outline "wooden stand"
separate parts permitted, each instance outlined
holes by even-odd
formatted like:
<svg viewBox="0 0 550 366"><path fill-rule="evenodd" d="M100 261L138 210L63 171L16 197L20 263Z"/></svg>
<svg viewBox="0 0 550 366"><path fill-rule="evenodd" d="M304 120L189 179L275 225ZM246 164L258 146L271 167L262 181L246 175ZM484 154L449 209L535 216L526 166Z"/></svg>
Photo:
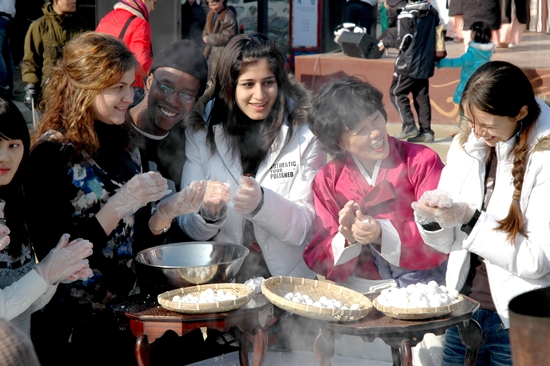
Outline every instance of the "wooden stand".
<svg viewBox="0 0 550 366"><path fill-rule="evenodd" d="M481 329L477 322L470 319L472 315L479 307L479 303L465 296L464 300L459 309L448 315L437 318L418 320L400 320L387 316L373 308L366 317L356 322L328 322L322 323L319 334L314 344L314 352L320 366L331 366L330 360L334 355L335 338L339 339L344 335L352 335L361 337L365 341L372 342L376 338L380 338L391 347L394 366L412 366L412 355L411 348L420 343L426 333L432 333L436 335L443 335L447 329L453 326L458 326L461 339L468 351L465 360L465 366L475 366L478 352L481 342Z"/></svg>
<svg viewBox="0 0 550 366"><path fill-rule="evenodd" d="M142 298L136 298L118 306L115 310L122 322L128 324L132 332L136 337L135 354L139 366L150 366L150 353L156 339L160 338L166 331L171 330L182 336L198 328L208 328L217 330L221 332L226 332L233 327L239 328L242 332L239 354L240 364L244 366L249 366L248 358L249 340L252 344L254 352L252 366L262 366L269 341L264 327L269 318L273 316L273 305L262 295L256 295L250 302L238 309L230 312L202 314L183 314L164 309L154 300L149 300Z"/></svg>

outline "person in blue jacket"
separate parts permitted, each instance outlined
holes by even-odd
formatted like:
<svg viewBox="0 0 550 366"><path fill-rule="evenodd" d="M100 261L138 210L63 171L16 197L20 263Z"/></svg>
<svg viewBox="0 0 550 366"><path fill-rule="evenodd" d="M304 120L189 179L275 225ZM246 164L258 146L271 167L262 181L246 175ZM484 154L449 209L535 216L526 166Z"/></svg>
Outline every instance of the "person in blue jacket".
<svg viewBox="0 0 550 366"><path fill-rule="evenodd" d="M435 64L437 68L462 68L460 80L453 97L453 102L459 104L466 84L472 74L483 64L490 61L494 50L494 45L491 39L491 28L487 23L480 21L473 23L470 29L472 41L470 43L466 53L457 58L445 58L438 61Z"/></svg>

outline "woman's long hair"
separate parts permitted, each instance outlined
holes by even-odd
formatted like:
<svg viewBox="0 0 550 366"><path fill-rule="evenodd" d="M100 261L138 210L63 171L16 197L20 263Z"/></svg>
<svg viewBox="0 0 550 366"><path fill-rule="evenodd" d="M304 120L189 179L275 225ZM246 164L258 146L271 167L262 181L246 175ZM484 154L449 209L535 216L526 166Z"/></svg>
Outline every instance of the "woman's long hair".
<svg viewBox="0 0 550 366"><path fill-rule="evenodd" d="M94 115L92 105L94 98L103 90L119 82L125 73L138 66L135 56L122 42L113 36L107 34L95 32L86 32L72 39L64 48L63 57L59 60L46 84L41 108L44 112L40 120L39 129L36 139L48 130L60 131L66 141L70 141L74 146L77 155L84 150L93 156L99 150L99 142L97 134L94 128ZM128 147L131 143L131 134L120 134L128 139L120 141L123 147ZM129 129L125 124L120 128Z"/></svg>
<svg viewBox="0 0 550 366"><path fill-rule="evenodd" d="M260 60L265 59L274 75L278 86L278 96L270 112L262 124L260 134L262 138L263 146L266 151L270 148L286 119L290 121L288 139L292 134L293 130L289 103L291 92L291 84L285 68L285 57L275 42L270 40L262 34L257 33L248 35L239 35L232 38L223 51L213 82L215 102L209 120L207 140L213 152L215 148L213 126L221 124L229 139L233 156L237 156L243 143L241 136L243 120L247 118L238 106L235 97L238 78L247 68L255 64Z"/></svg>
<svg viewBox="0 0 550 366"><path fill-rule="evenodd" d="M29 130L23 116L15 104L11 101L0 98L0 140L22 140L24 149L23 157L13 178L7 185L0 186L0 198L5 201L5 207L4 212L7 226L10 228L10 244L7 248L10 254L15 258L21 255L21 250L20 246L26 236L24 214L25 208L22 182L25 174L26 162L28 158L30 146L30 139Z"/></svg>
<svg viewBox="0 0 550 366"><path fill-rule="evenodd" d="M508 233L508 239L513 242L518 234L527 235L524 226L524 219L519 202L529 153L529 147L530 135L541 112L531 82L520 68L510 63L502 61L493 61L485 64L476 70L467 83L461 101L460 108L461 114L466 107L472 117L471 123L475 126L475 109L492 115L503 116L514 118L518 116L522 108L526 106L528 110L527 116L518 122L517 133L517 142L513 151L514 157L512 170L514 190L512 201L508 214L504 219L499 221L498 229Z"/></svg>

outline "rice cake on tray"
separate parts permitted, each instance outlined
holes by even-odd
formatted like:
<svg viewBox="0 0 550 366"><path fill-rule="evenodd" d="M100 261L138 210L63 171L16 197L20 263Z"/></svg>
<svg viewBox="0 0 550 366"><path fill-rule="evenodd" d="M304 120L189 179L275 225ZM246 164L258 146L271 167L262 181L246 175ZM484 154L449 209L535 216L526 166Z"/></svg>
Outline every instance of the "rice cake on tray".
<svg viewBox="0 0 550 366"><path fill-rule="evenodd" d="M459 308L463 298L456 290L449 290L444 286L439 286L435 281L431 281L427 284L412 284L403 288L395 288L383 290L377 298L373 300L373 306L378 310L388 316L399 319L409 319L413 320L440 317L451 313Z"/></svg>
<svg viewBox="0 0 550 366"><path fill-rule="evenodd" d="M358 320L366 316L372 308L372 303L367 297L360 293L350 289L330 282L285 276L277 276L265 280L262 284L262 292L269 301L280 308L295 314L315 319L344 322ZM318 306L321 302L322 297L324 303L332 302L332 308L326 306L322 307ZM302 303L299 298L311 300L311 303ZM340 307L334 306L335 302L340 302ZM287 297L291 292L293 294L292 298ZM317 302L316 307L312 304Z"/></svg>
<svg viewBox="0 0 550 366"><path fill-rule="evenodd" d="M232 311L246 304L252 299L254 292L249 286L238 283L223 283L217 284L200 285L176 289L159 294L157 298L160 305L165 309L182 313L193 314L202 314ZM184 298L191 299L191 301L183 301ZM219 299L215 296L222 296ZM210 296L211 292L214 295Z"/></svg>

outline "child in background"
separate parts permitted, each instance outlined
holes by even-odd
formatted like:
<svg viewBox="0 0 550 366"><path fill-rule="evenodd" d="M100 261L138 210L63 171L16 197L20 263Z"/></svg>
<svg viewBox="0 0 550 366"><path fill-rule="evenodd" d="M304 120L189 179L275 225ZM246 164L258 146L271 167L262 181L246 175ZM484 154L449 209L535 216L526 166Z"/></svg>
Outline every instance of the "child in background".
<svg viewBox="0 0 550 366"><path fill-rule="evenodd" d="M494 49L494 45L491 41L491 30L488 24L480 21L472 24L470 29L472 41L470 42L466 53L458 58L445 58L436 62L436 68L462 68L460 77L460 81L456 89L453 99L453 103L459 104L461 99L464 88L471 75L482 65L491 59Z"/></svg>
<svg viewBox="0 0 550 366"><path fill-rule="evenodd" d="M452 68L462 68L460 80L453 97L453 103L460 104L460 102L465 85L472 74L482 65L491 59L494 49L494 45L491 39L491 29L488 23L479 21L473 23L470 30L472 40L469 44L467 51L460 58L445 58L436 62L436 68L443 68L447 67ZM451 137L457 134L452 132Z"/></svg>

